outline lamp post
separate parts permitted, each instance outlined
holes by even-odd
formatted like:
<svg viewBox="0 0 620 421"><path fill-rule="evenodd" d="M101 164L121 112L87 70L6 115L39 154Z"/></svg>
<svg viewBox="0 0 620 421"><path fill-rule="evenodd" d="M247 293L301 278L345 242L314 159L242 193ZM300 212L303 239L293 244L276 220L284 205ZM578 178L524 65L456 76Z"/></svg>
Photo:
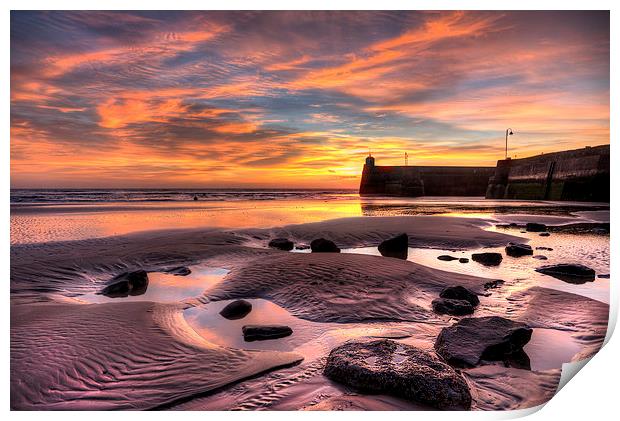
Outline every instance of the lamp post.
<svg viewBox="0 0 620 421"><path fill-rule="evenodd" d="M506 135L505 152L505 159L508 159L508 136L514 134L511 128L508 128L506 131Z"/></svg>

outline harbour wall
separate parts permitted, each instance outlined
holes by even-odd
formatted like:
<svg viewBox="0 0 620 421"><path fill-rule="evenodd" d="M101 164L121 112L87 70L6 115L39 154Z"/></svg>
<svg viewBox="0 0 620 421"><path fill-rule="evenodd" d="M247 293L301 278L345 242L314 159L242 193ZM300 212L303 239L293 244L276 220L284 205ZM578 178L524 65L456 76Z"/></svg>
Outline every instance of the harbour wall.
<svg viewBox="0 0 620 421"><path fill-rule="evenodd" d="M489 179L495 172L495 168L491 167L409 166L374 166L374 158L368 157L364 166L360 187L360 195L378 195L411 197L426 196L484 196L487 190Z"/></svg>
<svg viewBox="0 0 620 421"><path fill-rule="evenodd" d="M486 192L487 199L561 200L610 202L610 145L599 146L545 154L528 158L499 160L494 173L489 182Z"/></svg>

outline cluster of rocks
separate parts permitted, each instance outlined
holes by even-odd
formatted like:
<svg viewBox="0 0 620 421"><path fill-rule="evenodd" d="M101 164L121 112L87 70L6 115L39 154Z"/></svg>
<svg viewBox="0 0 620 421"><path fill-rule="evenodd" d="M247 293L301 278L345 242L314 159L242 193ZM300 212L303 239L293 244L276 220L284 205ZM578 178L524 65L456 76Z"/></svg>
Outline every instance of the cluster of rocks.
<svg viewBox="0 0 620 421"><path fill-rule="evenodd" d="M292 329L288 326L282 325L244 325L242 328L244 339L247 342L276 339L289 336L293 333ZM238 320L247 316L252 310L252 304L245 300L235 300L224 307L219 314L223 317L229 320Z"/></svg>
<svg viewBox="0 0 620 421"><path fill-rule="evenodd" d="M295 248L298 250L304 250L310 248L313 253L327 252L334 253L340 253L340 249L333 241L322 238L316 239L311 242L310 246L304 245L295 245L292 241L286 238L276 238L271 240L268 244L269 247L285 251L290 251Z"/></svg>
<svg viewBox="0 0 620 421"><path fill-rule="evenodd" d="M465 318L450 326L442 329L434 345L436 355L413 346L387 339L375 340L357 340L348 342L332 350L329 355L323 372L328 378L366 393L384 393L423 403L439 409L466 410L471 408L472 398L467 383L458 370L501 361L506 364L523 368L529 368L529 360L522 347L530 341L532 330L526 324L496 316L491 317Z"/></svg>
<svg viewBox="0 0 620 421"><path fill-rule="evenodd" d="M463 286L455 286L446 288L440 293L439 298L433 300L431 304L434 311L440 314L447 314L457 316L472 314L477 306L479 305L479 299L477 295Z"/></svg>

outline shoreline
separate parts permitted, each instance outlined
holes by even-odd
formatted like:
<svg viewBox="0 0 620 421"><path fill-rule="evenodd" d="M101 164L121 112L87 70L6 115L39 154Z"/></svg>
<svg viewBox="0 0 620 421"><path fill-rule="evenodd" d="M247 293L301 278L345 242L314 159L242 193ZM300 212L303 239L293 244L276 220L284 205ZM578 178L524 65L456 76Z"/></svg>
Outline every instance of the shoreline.
<svg viewBox="0 0 620 421"><path fill-rule="evenodd" d="M553 348L580 347L575 359L591 355L601 346L606 330L608 305L573 293L534 285L544 274L526 282L504 271L511 279L493 290L485 287L496 275L474 262L461 266L444 267L366 254L361 248L374 248L382 241L404 231L409 233L410 250L428 250L431 259L445 250L469 253L476 250L503 247L507 242L533 241L520 233L496 229L488 219L447 216L394 216L346 218L260 229L195 229L150 231L105 238L48 243L13 245L11 251L11 406L15 409L125 409L140 394L143 409L201 409L218 407L254 409L263 399L276 409L332 409L343 405L371 409L416 409L409 403L395 398L352 395L321 375L326 352L346 340L385 335L429 351L440 327L452 324L452 318L434 314L429 303L446 286L460 284L479 294L482 304L474 316L499 315L530 323L541 336L533 344L530 358L545 367L555 367ZM294 331L291 351L280 351L277 340L272 349L246 350L227 345L225 332L214 341L185 314L190 309L199 314L217 303L237 298L261 299L282 309ZM175 304L159 304L147 301L84 303L79 297L101 290L114 276L142 268L151 274L180 266L192 268L198 266L226 268L224 277L198 296ZM486 366L465 371L475 396L474 409L512 409L541 403L552 396L562 365L552 370L532 371ZM332 238L340 247L363 253L293 253L266 248L268 240L282 235L302 244L316 237ZM285 394L272 394L258 385L271 378ZM240 381L256 387L238 394ZM212 372L226 360L231 364L224 372ZM95 350L99 353L96 366L86 356ZM547 343L545 331L560 332L551 336L558 343ZM314 391L327 391L327 396L314 402ZM558 320L544 322L544 314L559 314ZM470 267L477 276L457 272L462 267ZM93 401L90 397L105 390L106 398ZM503 262L506 271L523 261ZM528 389L540 391L541 396L522 395ZM287 384L270 373L286 373ZM182 348L182 365L173 355ZM216 378L204 378L203 372L215 373ZM410 257L424 261L422 253ZM515 266L515 274L528 269ZM137 357L117 357L129 353ZM47 342L39 340L45 333Z"/></svg>

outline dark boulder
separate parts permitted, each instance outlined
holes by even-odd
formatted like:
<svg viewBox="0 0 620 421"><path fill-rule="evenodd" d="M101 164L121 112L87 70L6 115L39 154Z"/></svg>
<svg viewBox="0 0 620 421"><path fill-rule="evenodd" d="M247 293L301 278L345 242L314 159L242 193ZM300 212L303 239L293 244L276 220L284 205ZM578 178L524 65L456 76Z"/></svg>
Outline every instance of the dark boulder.
<svg viewBox="0 0 620 421"><path fill-rule="evenodd" d="M537 272L542 273L573 284L581 284L595 280L595 271L589 267L579 264L557 264L555 265L547 265L536 269Z"/></svg>
<svg viewBox="0 0 620 421"><path fill-rule="evenodd" d="M312 253L325 252L340 253L340 249L336 245L335 243L329 240L323 238L319 238L312 241L310 245Z"/></svg>
<svg viewBox="0 0 620 421"><path fill-rule="evenodd" d="M459 258L459 262L462 263L467 263L469 262L469 258Z"/></svg>
<svg viewBox="0 0 620 421"><path fill-rule="evenodd" d="M513 361L519 361L519 365L527 358L522 347L529 342L533 331L526 324L495 316L476 318L463 318L452 326L443 328L435 342L435 349L440 356L451 365L458 367L473 367L484 364L488 361L502 361L509 364Z"/></svg>
<svg viewBox="0 0 620 421"><path fill-rule="evenodd" d="M471 314L474 312L474 306L469 302L465 300L444 298L438 298L432 301L432 307L435 312L441 314L447 314L455 316L461 316Z"/></svg>
<svg viewBox="0 0 620 421"><path fill-rule="evenodd" d="M291 335L293 332L290 327L282 325L247 325L242 327L243 336L245 341L249 342L253 341L277 339Z"/></svg>
<svg viewBox="0 0 620 421"><path fill-rule="evenodd" d="M186 276L190 274L191 274L191 270L188 268L184 266L178 266L180 267L175 267L167 270L164 272L178 276Z"/></svg>
<svg viewBox="0 0 620 421"><path fill-rule="evenodd" d="M456 260L459 258L448 255L441 255L437 257L438 260L447 261L451 261Z"/></svg>
<svg viewBox="0 0 620 421"><path fill-rule="evenodd" d="M471 258L475 261L486 266L496 266L500 264L503 258L500 253L492 252L485 252L483 253L476 253L472 254Z"/></svg>
<svg viewBox="0 0 620 421"><path fill-rule="evenodd" d="M149 280L147 272L143 270L139 270L133 272L125 273L117 276L113 279L111 284L105 287L100 293L111 298L118 298L141 295L145 293L147 289Z"/></svg>
<svg viewBox="0 0 620 421"><path fill-rule="evenodd" d="M510 243L506 246L505 251L508 256L515 257L520 257L528 255L533 255L533 250L531 246L526 244L520 244Z"/></svg>
<svg viewBox="0 0 620 421"><path fill-rule="evenodd" d="M468 302L473 306L477 306L479 303L479 299L477 295L468 289L462 286L454 286L452 287L448 287L441 291L442 292L438 295L442 298L458 300L464 300Z"/></svg>
<svg viewBox="0 0 620 421"><path fill-rule="evenodd" d="M324 371L325 376L335 381L356 389L363 393L386 394L426 404L439 409L471 409L471 396L467 384L459 373L433 355L410 345L403 344L387 339L366 342L362 341L349 342L332 350L328 357Z"/></svg>
<svg viewBox="0 0 620 421"><path fill-rule="evenodd" d="M529 232L543 232L547 230L547 226L545 224L539 223L527 223L526 226L526 231Z"/></svg>
<svg viewBox="0 0 620 421"><path fill-rule="evenodd" d="M397 236L383 241L378 247L378 249L382 256L388 257L392 257L401 259L406 260L408 255L408 236L405 232Z"/></svg>
<svg viewBox="0 0 620 421"><path fill-rule="evenodd" d="M236 320L241 319L251 312L252 308L252 304L245 300L237 300L232 302L227 305L221 310L219 314L223 317L230 320Z"/></svg>
<svg viewBox="0 0 620 421"><path fill-rule="evenodd" d="M275 238L277 239L272 239L268 244L269 248L274 248L285 251L289 251L293 249L294 247L294 243L286 238Z"/></svg>

